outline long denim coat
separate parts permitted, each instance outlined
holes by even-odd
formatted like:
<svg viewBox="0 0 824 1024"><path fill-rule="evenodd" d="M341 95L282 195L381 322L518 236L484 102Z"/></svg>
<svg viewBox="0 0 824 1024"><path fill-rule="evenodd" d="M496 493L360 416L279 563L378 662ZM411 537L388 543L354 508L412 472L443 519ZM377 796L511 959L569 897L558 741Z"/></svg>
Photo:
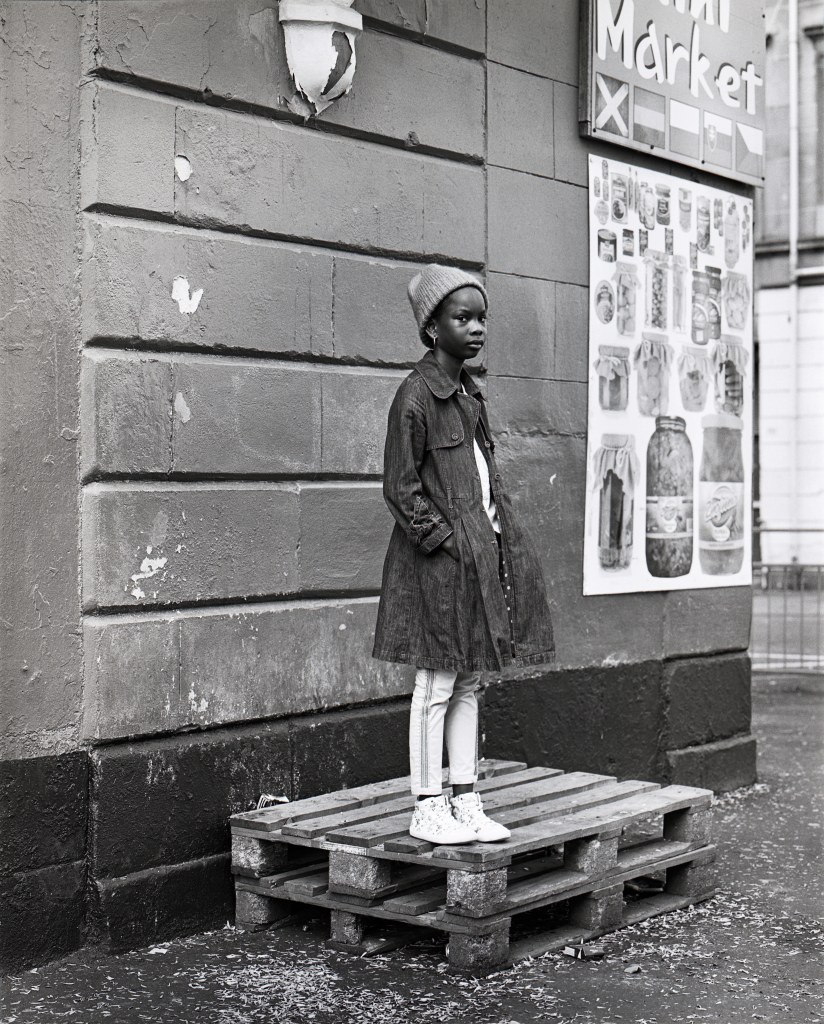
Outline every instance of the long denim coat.
<svg viewBox="0 0 824 1024"><path fill-rule="evenodd" d="M400 385L390 409L384 459L384 498L396 521L386 555L373 654L374 658L426 668L464 671L497 670L508 664L526 665L550 662L554 657L553 635L543 576L534 545L516 518L496 462L483 396L471 377L462 369L463 396L429 350ZM473 446L476 434L489 466L490 488L497 507L503 551L510 582L510 617L499 578L499 547L484 508ZM453 531L458 557L457 561L437 546Z"/></svg>

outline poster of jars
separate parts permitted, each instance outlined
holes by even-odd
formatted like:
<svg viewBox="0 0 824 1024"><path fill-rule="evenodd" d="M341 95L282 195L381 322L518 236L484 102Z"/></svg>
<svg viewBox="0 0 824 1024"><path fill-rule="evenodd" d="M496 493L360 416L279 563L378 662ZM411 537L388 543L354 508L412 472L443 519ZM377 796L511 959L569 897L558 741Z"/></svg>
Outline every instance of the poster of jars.
<svg viewBox="0 0 824 1024"><path fill-rule="evenodd" d="M586 534L584 548L584 595L746 585L751 583L753 213L751 200L729 192L613 160L589 157L590 294Z"/></svg>

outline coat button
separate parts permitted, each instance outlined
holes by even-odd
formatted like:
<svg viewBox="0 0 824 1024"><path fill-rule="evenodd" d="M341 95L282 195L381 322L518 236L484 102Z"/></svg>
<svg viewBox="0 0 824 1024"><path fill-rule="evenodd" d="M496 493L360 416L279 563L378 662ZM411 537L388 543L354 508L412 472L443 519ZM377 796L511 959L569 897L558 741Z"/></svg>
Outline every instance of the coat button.
<svg viewBox="0 0 824 1024"><path fill-rule="evenodd" d="M486 448L489 449L491 446L490 442L487 439L484 443Z"/></svg>
<svg viewBox="0 0 824 1024"><path fill-rule="evenodd" d="M452 433L451 437L453 441L454 440L459 440L459 434L457 433Z"/></svg>

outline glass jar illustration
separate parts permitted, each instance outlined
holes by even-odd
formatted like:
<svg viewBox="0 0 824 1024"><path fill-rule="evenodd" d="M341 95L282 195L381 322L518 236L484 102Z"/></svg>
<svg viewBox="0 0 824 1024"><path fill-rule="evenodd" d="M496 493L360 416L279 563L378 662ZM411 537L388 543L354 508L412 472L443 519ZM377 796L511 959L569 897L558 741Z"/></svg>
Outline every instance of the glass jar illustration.
<svg viewBox="0 0 824 1024"><path fill-rule="evenodd" d="M714 229L719 235L723 237L724 231L723 200L719 197L715 197L713 204L713 225Z"/></svg>
<svg viewBox="0 0 824 1024"><path fill-rule="evenodd" d="M656 215L658 223L665 226L670 224L670 204L671 190L668 185L658 184L656 187Z"/></svg>
<svg viewBox="0 0 824 1024"><path fill-rule="evenodd" d="M665 335L642 331L642 340L634 352L633 362L638 372L637 383L638 407L642 415L657 416L666 414L668 408L669 388L669 374L673 351Z"/></svg>
<svg viewBox="0 0 824 1024"><path fill-rule="evenodd" d="M612 217L614 221L621 224L626 223L627 218L628 200L628 183L626 175L613 173L612 178Z"/></svg>
<svg viewBox="0 0 824 1024"><path fill-rule="evenodd" d="M712 358L715 386L715 405L718 413L727 413L737 416L741 414L744 403L744 384L748 355L740 339L731 335L722 335L719 342L714 346Z"/></svg>
<svg viewBox="0 0 824 1024"><path fill-rule="evenodd" d="M646 182L642 182L641 187L641 194L639 208L639 217L644 228L649 231L654 230L656 223L656 198L655 193L650 185Z"/></svg>
<svg viewBox="0 0 824 1024"><path fill-rule="evenodd" d="M600 567L608 570L625 569L630 565L633 545L634 490L638 476L638 462L634 447L634 438L630 435L606 434L601 437L601 445L595 453L593 459L593 479L599 492L598 550Z"/></svg>
<svg viewBox="0 0 824 1024"><path fill-rule="evenodd" d="M706 271L708 278L708 292L707 305L709 336L711 340L719 340L721 333L721 271L719 267L707 266Z"/></svg>
<svg viewBox="0 0 824 1024"><path fill-rule="evenodd" d="M621 411L626 409L628 402L629 348L603 345L599 347L599 358L594 366L599 378L599 403L602 409L609 411Z"/></svg>
<svg viewBox="0 0 824 1024"><path fill-rule="evenodd" d="M668 258L665 253L651 249L647 249L644 255L646 304L645 322L646 326L661 330L666 330L668 321Z"/></svg>
<svg viewBox="0 0 824 1024"><path fill-rule="evenodd" d="M656 577L672 578L686 575L691 569L693 553L693 455L684 420L679 417L659 416L647 450L646 543L646 562L650 574Z"/></svg>
<svg viewBox="0 0 824 1024"><path fill-rule="evenodd" d="M684 232L688 232L691 226L692 208L692 194L690 190L685 188L679 188L679 225Z"/></svg>
<svg viewBox="0 0 824 1024"><path fill-rule="evenodd" d="M735 200L729 200L724 219L724 260L728 269L733 269L737 264L740 254L740 218Z"/></svg>
<svg viewBox="0 0 824 1024"><path fill-rule="evenodd" d="M601 280L595 288L595 305L596 315L601 322L608 325L613 319L615 311L615 298L612 285L607 280Z"/></svg>
<svg viewBox="0 0 824 1024"><path fill-rule="evenodd" d="M672 320L674 331L683 332L686 328L686 305L687 271L686 257L677 254L672 261Z"/></svg>
<svg viewBox="0 0 824 1024"><path fill-rule="evenodd" d="M616 235L613 231L603 228L598 230L597 236L598 240L598 255L600 259L606 262L614 262L616 258L617 248L617 242Z"/></svg>
<svg viewBox="0 0 824 1024"><path fill-rule="evenodd" d="M687 346L679 357L678 362L679 383L682 403L684 410L690 412L699 412L704 410L711 376L711 370L707 350L699 347Z"/></svg>
<svg viewBox="0 0 824 1024"><path fill-rule="evenodd" d="M619 334L623 336L631 336L635 334L637 321L636 315L637 295L639 284L637 270L634 264L626 261L618 261L613 279L616 292L616 327Z"/></svg>
<svg viewBox="0 0 824 1024"><path fill-rule="evenodd" d="M739 572L743 566L744 552L744 470L742 446L742 420L736 416L721 414L703 418L703 451L699 474L698 541L701 569L709 575L729 575Z"/></svg>
<svg viewBox="0 0 824 1024"><path fill-rule="evenodd" d="M710 207L710 200L704 196L699 196L697 200L696 213L696 241L699 251L705 252L709 249L710 241L710 226L711 222Z"/></svg>
<svg viewBox="0 0 824 1024"><path fill-rule="evenodd" d="M692 341L697 345L706 345L710 339L709 314L709 293L710 287L708 274L702 271L694 270L692 277L692 299L691 332Z"/></svg>
<svg viewBox="0 0 824 1024"><path fill-rule="evenodd" d="M747 324L751 302L751 293L747 277L743 274L731 271L723 278L722 287L723 311L727 326L733 330L744 330Z"/></svg>

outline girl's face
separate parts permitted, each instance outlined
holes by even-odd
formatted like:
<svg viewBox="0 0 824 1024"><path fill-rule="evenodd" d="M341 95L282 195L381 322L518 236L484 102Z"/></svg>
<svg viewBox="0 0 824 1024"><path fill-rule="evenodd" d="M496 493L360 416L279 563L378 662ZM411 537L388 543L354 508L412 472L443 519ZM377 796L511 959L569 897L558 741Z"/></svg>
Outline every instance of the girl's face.
<svg viewBox="0 0 824 1024"><path fill-rule="evenodd" d="M459 361L471 359L478 355L485 342L486 336L486 304L483 294L476 288L468 286L453 292L444 299L432 320L430 335L434 334L436 338L436 347Z"/></svg>

